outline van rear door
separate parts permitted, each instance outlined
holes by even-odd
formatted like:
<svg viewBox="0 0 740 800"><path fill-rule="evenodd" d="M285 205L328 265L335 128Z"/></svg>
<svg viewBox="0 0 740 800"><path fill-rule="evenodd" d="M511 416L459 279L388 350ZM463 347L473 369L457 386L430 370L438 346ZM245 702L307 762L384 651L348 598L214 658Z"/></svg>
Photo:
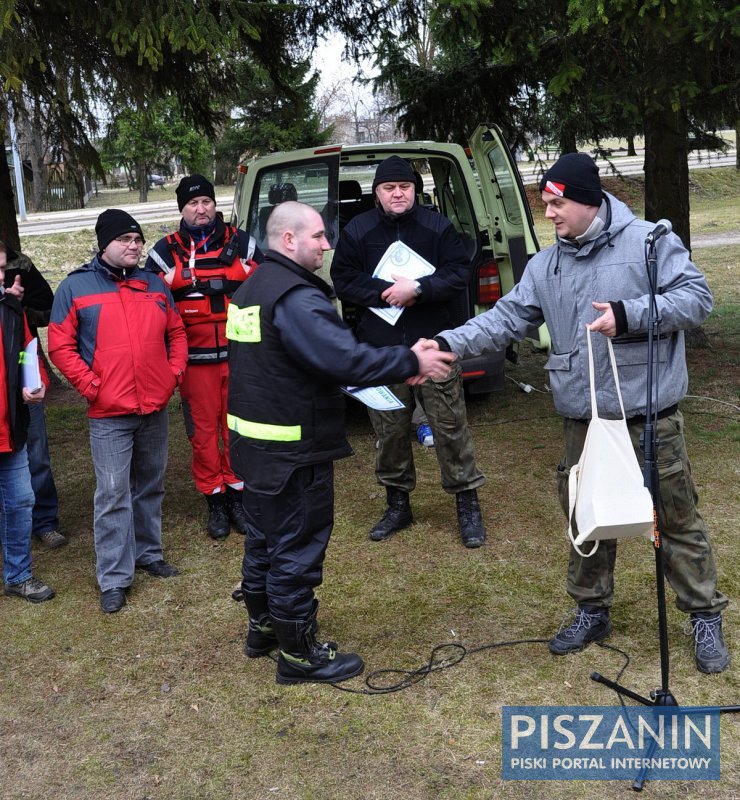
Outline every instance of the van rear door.
<svg viewBox="0 0 740 800"><path fill-rule="evenodd" d="M257 162L240 166L240 173L236 189L231 221L254 237L263 253L267 248L266 225L272 209L277 205L288 200L296 200L310 205L319 212L324 220L327 239L334 248L338 235L338 180L341 146L293 151L289 154L278 153L260 158Z"/></svg>
<svg viewBox="0 0 740 800"><path fill-rule="evenodd" d="M488 212L501 232L494 236L494 250L499 257L499 247L508 245L514 281L518 282L530 257L539 250L531 214L521 177L508 147L498 127L491 124L478 125L469 142L470 148L480 180L481 190ZM503 287L505 293L512 287Z"/></svg>
<svg viewBox="0 0 740 800"><path fill-rule="evenodd" d="M479 176L481 192L487 209L495 228L491 235L493 249L497 260L509 261L511 270L501 270L502 291L505 295L514 285L506 285L506 280L510 275L515 283L519 281L529 260L539 249L532 216L519 170L498 126L491 124L481 124L475 130L469 141L470 150ZM546 327L542 326L539 333L539 340L533 340L535 345L547 349L550 342Z"/></svg>

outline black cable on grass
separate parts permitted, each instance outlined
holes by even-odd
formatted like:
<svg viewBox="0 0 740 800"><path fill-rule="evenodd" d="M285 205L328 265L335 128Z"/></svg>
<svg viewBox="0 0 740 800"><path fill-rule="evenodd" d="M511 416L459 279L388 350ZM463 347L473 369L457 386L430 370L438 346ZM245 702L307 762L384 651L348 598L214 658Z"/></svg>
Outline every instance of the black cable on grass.
<svg viewBox="0 0 740 800"><path fill-rule="evenodd" d="M440 644L433 647L428 661L422 666L412 670L393 668L374 670L366 675L364 681L367 689L353 689L342 683L328 683L335 689L349 693L372 696L389 694L405 690L420 682L433 672L445 670L460 664L467 656L488 650L533 643L549 644L550 639L532 638L494 642L468 649L463 644L455 642ZM630 662L630 657L626 652L612 645L597 641L596 645L604 649L620 654L625 662L615 677L615 682L619 682ZM401 680L381 686L379 680L382 676L401 675ZM440 658L439 654L447 649L454 651L446 658ZM273 652L267 656L277 664L278 658ZM621 706L625 706L622 695L618 693Z"/></svg>
<svg viewBox="0 0 740 800"><path fill-rule="evenodd" d="M437 645L432 648L429 659L426 664L414 670L394 669L384 669L372 671L365 678L366 689L353 689L341 683L330 683L333 688L350 693L366 695L384 695L404 690L425 679L429 674L456 666L469 655L488 650L533 643L549 644L549 639L534 638L495 642L468 649L460 643L449 643ZM626 660L614 680L619 681L631 660L627 653L611 645L597 643L599 647L618 653ZM388 675L402 675L401 680L387 685L378 685L378 678ZM439 653L448 648L454 652L447 658L439 658ZM620 694L620 704L625 705Z"/></svg>
<svg viewBox="0 0 740 800"><path fill-rule="evenodd" d="M521 639L491 643L468 649L460 643L453 642L437 645L432 648L429 660L422 666L414 670L394 669L386 669L376 670L368 674L365 678L366 689L352 689L340 683L331 683L333 687L341 691L358 694L371 695L382 695L404 690L423 680L432 673L453 667L462 662L468 655L490 649L532 643L547 643L549 639ZM378 679L389 675L399 675L403 677L397 682L379 686ZM440 659L440 654L448 649L452 651L448 657Z"/></svg>

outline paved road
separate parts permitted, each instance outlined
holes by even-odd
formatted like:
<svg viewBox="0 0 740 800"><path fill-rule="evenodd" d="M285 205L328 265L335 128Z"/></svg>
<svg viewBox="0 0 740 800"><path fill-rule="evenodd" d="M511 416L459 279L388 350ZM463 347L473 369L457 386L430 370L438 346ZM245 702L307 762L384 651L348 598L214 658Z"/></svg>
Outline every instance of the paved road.
<svg viewBox="0 0 740 800"><path fill-rule="evenodd" d="M19 222L20 237L75 231L93 228L102 208L86 208L66 211L30 214L25 222ZM142 224L151 224L177 221L180 216L175 199L165 202L154 202L126 205L125 209ZM703 153L690 155L689 163L690 169L712 168L735 165L735 150L723 155ZM643 155L632 157L617 157L613 161L623 175L641 174L643 170ZM538 181L548 163L540 163L519 162L518 166L525 184L532 184ZM217 197L217 203L227 218L229 218L234 194L225 194ZM602 175L611 175L611 167L606 160L597 160ZM701 246L697 241L696 246Z"/></svg>
<svg viewBox="0 0 740 800"><path fill-rule="evenodd" d="M98 216L105 209L98 207L54 212L29 214L26 222L19 222L20 237L76 231L94 228ZM164 223L178 220L180 216L176 201L174 199L164 202L155 202L128 204L123 207L142 224ZM234 194L217 196L217 205L229 216Z"/></svg>
<svg viewBox="0 0 740 800"><path fill-rule="evenodd" d="M740 233L731 232L720 234L697 234L691 236L691 243L692 249L707 247L733 245L740 244Z"/></svg>

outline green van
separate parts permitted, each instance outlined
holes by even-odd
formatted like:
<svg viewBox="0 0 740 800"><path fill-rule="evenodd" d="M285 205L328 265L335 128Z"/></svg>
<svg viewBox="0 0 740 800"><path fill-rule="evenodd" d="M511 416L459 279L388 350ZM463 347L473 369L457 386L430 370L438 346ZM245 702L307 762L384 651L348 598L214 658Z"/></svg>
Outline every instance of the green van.
<svg viewBox="0 0 740 800"><path fill-rule="evenodd" d="M471 136L468 150L456 144L426 141L327 146L265 155L240 166L232 213L232 223L252 234L263 252L266 248L265 226L273 206L287 200L298 200L314 207L324 217L328 240L335 246L344 225L355 215L375 207L371 189L376 166L391 154L408 160L424 184L417 201L448 217L465 242L475 269L473 281L456 303L456 326L488 309L520 279L528 260L538 249L532 218L519 172L499 129L494 125L480 125ZM469 394L484 394L504 388L504 354L493 354L465 360L461 365ZM344 303L340 312L351 327L355 309ZM546 349L550 343L544 326L534 344ZM321 277L327 278L333 250L326 255ZM508 356L515 359L515 348L510 348Z"/></svg>

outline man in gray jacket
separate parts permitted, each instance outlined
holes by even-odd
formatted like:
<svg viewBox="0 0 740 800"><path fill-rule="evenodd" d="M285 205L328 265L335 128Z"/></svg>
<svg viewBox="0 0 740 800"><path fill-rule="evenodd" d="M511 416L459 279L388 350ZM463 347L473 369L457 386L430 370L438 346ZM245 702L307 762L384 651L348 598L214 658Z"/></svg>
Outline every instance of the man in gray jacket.
<svg viewBox="0 0 740 800"><path fill-rule="evenodd" d="M602 190L596 164L587 154L571 153L562 156L547 172L540 183L546 218L554 223L558 242L533 256L520 282L489 311L454 330L442 331L432 342L442 350L450 350L462 358L504 348L546 322L553 344L547 367L556 410L564 417L565 453L557 472L560 502L568 516L568 475L581 455L591 414L586 327L612 338L630 436L641 461L639 438L645 427L649 293L644 241L654 225L636 218L625 204ZM691 614L697 667L701 672L716 673L727 669L730 659L722 634L721 613L729 602L718 590L713 551L697 506L697 497L683 435L683 417L677 406L688 387L683 331L702 325L712 308L712 294L677 235L670 234L657 241L657 309L660 320L660 343L653 401L657 411L657 454L660 487L659 518L666 575L675 592L677 608ZM613 573L617 541L606 541L591 558L580 557L571 546L567 590L578 605L573 622L559 631L548 646L556 656L581 650L591 642L605 639L611 632L609 613L614 593ZM592 337L598 374L598 405L606 417L621 418L617 396L612 387L606 339Z"/></svg>

